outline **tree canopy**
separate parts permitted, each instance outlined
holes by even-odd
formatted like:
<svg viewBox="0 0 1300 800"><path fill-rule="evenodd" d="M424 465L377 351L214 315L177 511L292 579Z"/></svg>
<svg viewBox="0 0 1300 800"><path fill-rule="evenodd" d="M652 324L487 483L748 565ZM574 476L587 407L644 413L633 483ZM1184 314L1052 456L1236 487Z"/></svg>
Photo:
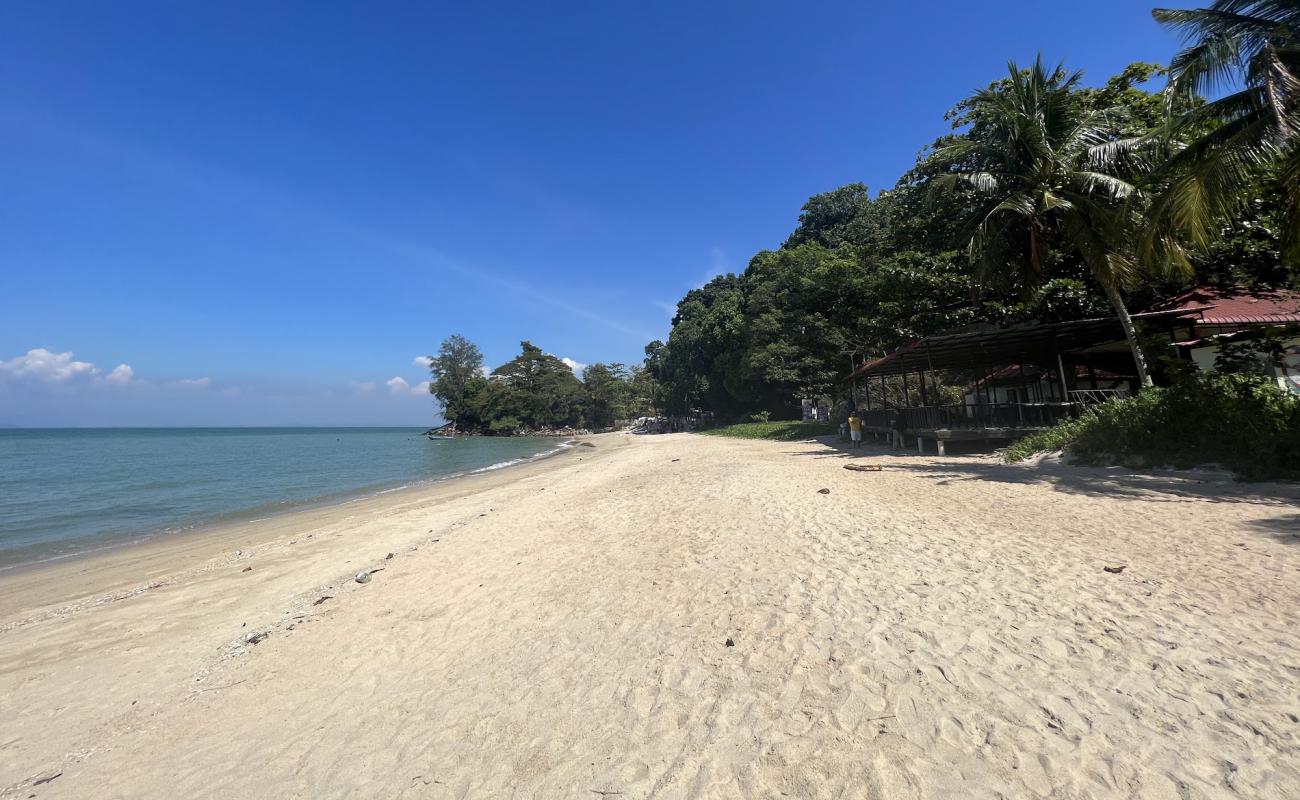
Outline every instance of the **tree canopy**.
<svg viewBox="0 0 1300 800"><path fill-rule="evenodd" d="M1171 74L1158 65L1137 62L1098 86L1085 86L1082 74L1038 61L1026 69L1013 64L1007 74L958 104L944 116L952 130L922 149L915 165L893 187L872 196L862 182L851 183L807 199L794 230L779 248L754 254L744 272L719 276L680 299L667 340L647 347L646 372L655 379L658 407L675 414L707 411L726 421L757 415L794 417L803 397L834 398L851 366L925 335L974 326L996 326L1037 320L1051 322L1115 314L1127 320L1129 304L1141 306L1192 281L1296 286L1300 271L1285 255L1290 196L1285 169L1251 175L1232 214L1207 217L1212 233L1199 239L1182 235L1176 225L1152 225L1180 190L1187 150L1170 137L1171 120L1181 123L1184 137L1232 123L1199 96L1182 90L1188 58L1179 57ZM1173 88L1149 90L1145 85L1168 74ZM1137 330L1127 325L1136 357L1141 358Z"/></svg>
<svg viewBox="0 0 1300 800"><path fill-rule="evenodd" d="M521 354L485 375L480 350L462 336L454 335L443 342L438 355L430 358L431 391L442 405L443 417L463 432L502 435L582 428L606 428L632 414L647 413L652 406L651 391L639 368L630 370L620 364L594 364L586 367L581 381L567 364L528 341L521 342Z"/></svg>

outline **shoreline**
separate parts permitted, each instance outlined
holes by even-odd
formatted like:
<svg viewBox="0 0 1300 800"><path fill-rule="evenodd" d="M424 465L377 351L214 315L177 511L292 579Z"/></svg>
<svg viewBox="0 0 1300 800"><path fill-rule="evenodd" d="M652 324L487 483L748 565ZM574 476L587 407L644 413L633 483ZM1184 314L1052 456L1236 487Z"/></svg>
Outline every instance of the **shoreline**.
<svg viewBox="0 0 1300 800"><path fill-rule="evenodd" d="M471 470L409 481L401 486L382 488L362 488L311 499L284 507L263 512L257 509L242 509L222 513L213 518L182 527L165 528L129 534L114 535L111 541L70 552L7 563L0 562L0 593L7 577L43 567L74 563L84 559L109 556L121 550L147 546L158 540L217 534L222 530L274 520L283 516L342 506L403 491L418 492L443 483L543 462L561 455L577 446L586 437L535 437L559 440L554 448L531 455Z"/></svg>
<svg viewBox="0 0 1300 800"><path fill-rule="evenodd" d="M159 532L60 557L18 563L0 568L0 615L9 610L11 595L22 595L34 587L75 574L80 580L92 582L78 596L110 592L136 580L135 572L143 572L140 581L148 581L165 572L194 567L221 554L232 547L251 548L267 545L298 530L324 524L340 513L363 515L414 502L435 502L481 492L547 472L543 466L565 461L565 456L577 452L582 441L592 437L586 437L502 467L491 466L404 486L354 496L310 503L252 519L203 523L187 529Z"/></svg>
<svg viewBox="0 0 1300 800"><path fill-rule="evenodd" d="M1056 465L1035 470L984 459L844 450L827 443L740 440L683 433L649 437L606 433L558 458L304 512L0 579L0 688L7 728L0 744L0 799L107 797L570 797L588 794L702 798L875 796L1179 796L1290 797L1300 792L1300 715L1290 666L1300 663L1300 531L1294 510L1300 489ZM858 459L883 467L870 473L843 469Z"/></svg>

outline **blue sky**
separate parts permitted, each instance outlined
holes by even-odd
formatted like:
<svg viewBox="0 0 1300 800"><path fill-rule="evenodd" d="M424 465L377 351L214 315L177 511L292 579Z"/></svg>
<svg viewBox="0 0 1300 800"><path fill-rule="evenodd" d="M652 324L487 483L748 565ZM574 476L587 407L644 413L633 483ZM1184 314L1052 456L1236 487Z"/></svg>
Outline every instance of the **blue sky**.
<svg viewBox="0 0 1300 800"><path fill-rule="evenodd" d="M1134 60L1167 62L1177 45L1134 0L877 3L353 3L349 2L79 3L50 0L0 5L0 181L0 425L427 424L435 417L417 358L454 332L476 341L493 367L514 355L522 338L575 362L639 361L646 341L666 334L673 304L687 290L783 241L808 195L861 179L874 191L891 186L922 146L946 130L942 114L956 101L1003 73L1007 59L1062 58L1098 83Z"/></svg>

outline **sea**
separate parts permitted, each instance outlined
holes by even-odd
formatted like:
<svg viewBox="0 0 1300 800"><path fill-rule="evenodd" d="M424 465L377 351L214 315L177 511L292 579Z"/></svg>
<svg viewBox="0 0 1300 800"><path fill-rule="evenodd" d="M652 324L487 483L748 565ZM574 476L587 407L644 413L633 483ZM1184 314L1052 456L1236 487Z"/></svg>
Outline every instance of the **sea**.
<svg viewBox="0 0 1300 800"><path fill-rule="evenodd" d="M175 535L213 524L251 520L304 507L338 502L468 474L498 469L558 452L571 444L561 439L524 437L467 437L450 440L426 440L420 428L160 428L156 429L0 429L0 572L36 562L65 558L154 536Z"/></svg>

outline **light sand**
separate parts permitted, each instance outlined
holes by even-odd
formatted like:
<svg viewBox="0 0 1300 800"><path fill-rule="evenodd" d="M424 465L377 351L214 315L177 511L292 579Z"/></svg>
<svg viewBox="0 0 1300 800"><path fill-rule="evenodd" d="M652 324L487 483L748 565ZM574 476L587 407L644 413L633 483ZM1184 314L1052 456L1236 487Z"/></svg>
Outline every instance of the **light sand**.
<svg viewBox="0 0 1300 800"><path fill-rule="evenodd" d="M733 441L685 434L637 438L619 434L546 464L120 552L0 579L0 797L218 797L741 798L1158 798L1300 798L1300 493L1293 488L1056 467L1017 469L979 458L886 456L866 448L861 460L885 464L882 473L847 472L845 454L823 445ZM381 566L367 585L350 580L357 569Z"/></svg>

